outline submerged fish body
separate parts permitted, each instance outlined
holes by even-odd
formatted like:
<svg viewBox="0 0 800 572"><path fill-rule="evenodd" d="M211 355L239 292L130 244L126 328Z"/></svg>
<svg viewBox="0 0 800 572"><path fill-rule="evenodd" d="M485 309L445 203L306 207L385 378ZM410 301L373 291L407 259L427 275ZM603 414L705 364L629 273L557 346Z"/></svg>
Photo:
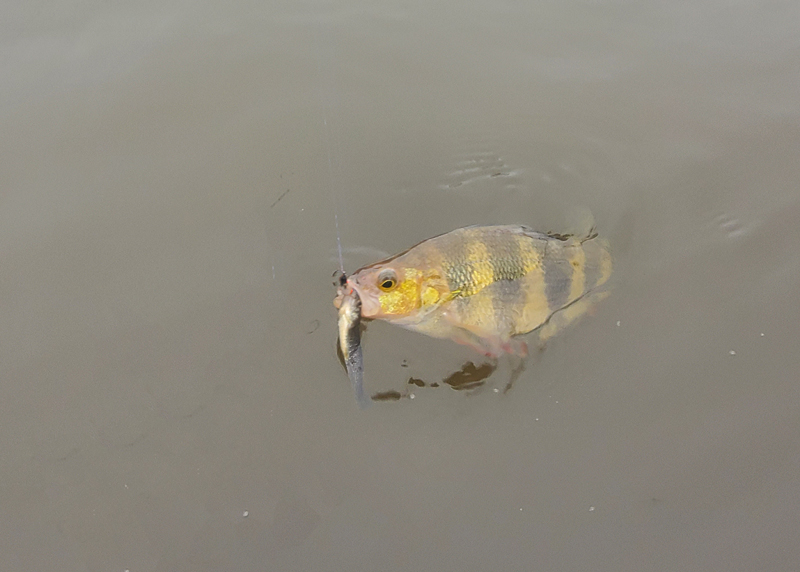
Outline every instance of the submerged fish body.
<svg viewBox="0 0 800 572"><path fill-rule="evenodd" d="M586 311L593 293L608 280L612 267L611 256L605 243L592 233L583 238L537 232L522 225L465 227L424 241L402 253L360 269L347 279L347 283L359 296L362 317L385 320L434 337L447 338L473 347L489 356L511 353L525 356L526 345L514 337L535 330L552 322L564 325ZM340 294L335 303L340 307L347 299Z"/></svg>
<svg viewBox="0 0 800 572"><path fill-rule="evenodd" d="M340 286L337 300L341 301L339 307L339 337L340 347L347 371L359 406L365 408L370 402L370 398L364 393L363 378L363 358L360 335L361 322L361 303L358 293L353 289L348 287L345 283Z"/></svg>

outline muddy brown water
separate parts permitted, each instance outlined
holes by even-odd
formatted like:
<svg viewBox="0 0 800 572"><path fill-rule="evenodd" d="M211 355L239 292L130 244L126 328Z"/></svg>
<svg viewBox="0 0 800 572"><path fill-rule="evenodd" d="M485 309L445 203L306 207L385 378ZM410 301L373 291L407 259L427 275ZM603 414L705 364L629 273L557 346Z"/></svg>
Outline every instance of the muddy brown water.
<svg viewBox="0 0 800 572"><path fill-rule="evenodd" d="M3 6L0 70L0 293L0 569L94 571L521 570L797 570L800 566L800 303L800 5L795 2L334 2L41 4L14 0ZM524 223L542 230L565 231L582 209L589 210L616 253L613 294L589 316L536 355L509 393L411 386L416 397L359 410L337 356L331 273L338 268L335 212L348 271L441 232L473 223ZM410 377L439 383L472 357L466 348L373 322L363 336L367 386L373 391L404 390ZM490 378L501 386L510 366L501 362Z"/></svg>

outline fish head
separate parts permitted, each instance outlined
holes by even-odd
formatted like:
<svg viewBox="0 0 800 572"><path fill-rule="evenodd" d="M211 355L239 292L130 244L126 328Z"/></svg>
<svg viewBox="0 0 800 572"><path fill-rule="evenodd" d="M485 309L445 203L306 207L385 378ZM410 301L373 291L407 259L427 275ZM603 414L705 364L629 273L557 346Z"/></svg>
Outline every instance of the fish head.
<svg viewBox="0 0 800 572"><path fill-rule="evenodd" d="M361 317L373 319L393 320L413 317L423 314L443 301L447 288L445 281L436 275L420 269L399 264L394 261L379 263L360 269L347 279L347 286L356 290L361 301Z"/></svg>

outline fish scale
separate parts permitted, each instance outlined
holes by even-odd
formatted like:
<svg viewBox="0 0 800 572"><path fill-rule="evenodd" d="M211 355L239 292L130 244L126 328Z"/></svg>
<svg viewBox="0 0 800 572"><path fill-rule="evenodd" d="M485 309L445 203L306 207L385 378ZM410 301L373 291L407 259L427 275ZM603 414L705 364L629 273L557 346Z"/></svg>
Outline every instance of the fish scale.
<svg viewBox="0 0 800 572"><path fill-rule="evenodd" d="M539 253L532 251L525 252L520 247L518 241L504 233L480 232L480 226L467 229L452 238L462 239L452 244L444 244L442 250L445 273L451 291L458 292L464 296L474 295L488 285L499 280L512 280L520 278L529 272L539 261Z"/></svg>

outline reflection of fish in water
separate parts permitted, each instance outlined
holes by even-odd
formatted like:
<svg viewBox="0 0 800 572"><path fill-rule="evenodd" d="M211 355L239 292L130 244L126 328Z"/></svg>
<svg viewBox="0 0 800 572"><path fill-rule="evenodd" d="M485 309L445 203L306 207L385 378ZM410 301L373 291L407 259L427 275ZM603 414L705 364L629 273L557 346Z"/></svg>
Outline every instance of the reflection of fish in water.
<svg viewBox="0 0 800 572"><path fill-rule="evenodd" d="M442 380L441 384L437 382L428 383L421 379L410 377L407 383L410 388L417 387L422 388L426 387L435 388L445 385L449 386L453 389L461 391L470 391L478 388L485 384L486 380L495 370L497 366L496 361L492 363L484 363L478 366L468 360L459 371L454 372ZM392 390L377 393L372 396L373 401L393 401L414 395L408 391L402 392ZM512 379L507 389L513 381Z"/></svg>
<svg viewBox="0 0 800 572"><path fill-rule="evenodd" d="M338 300L342 300L339 307L339 335L340 347L347 371L353 387L359 406L363 408L370 404L370 398L365 394L363 384L363 357L360 340L361 316L361 304L358 293L353 289L347 286L346 277L343 273L340 280Z"/></svg>
<svg viewBox="0 0 800 572"><path fill-rule="evenodd" d="M595 290L607 281L613 265L606 244L591 232L584 238L538 232L523 226L468 226L424 241L404 252L380 262L364 267L346 279L346 285L356 292L361 302L361 317L385 320L434 337L447 338L472 347L491 358L509 352L524 357L527 353L527 345L515 337L538 329L540 342L545 340L587 311L593 302L602 297ZM341 288L334 305L341 308L349 302L345 290Z"/></svg>

